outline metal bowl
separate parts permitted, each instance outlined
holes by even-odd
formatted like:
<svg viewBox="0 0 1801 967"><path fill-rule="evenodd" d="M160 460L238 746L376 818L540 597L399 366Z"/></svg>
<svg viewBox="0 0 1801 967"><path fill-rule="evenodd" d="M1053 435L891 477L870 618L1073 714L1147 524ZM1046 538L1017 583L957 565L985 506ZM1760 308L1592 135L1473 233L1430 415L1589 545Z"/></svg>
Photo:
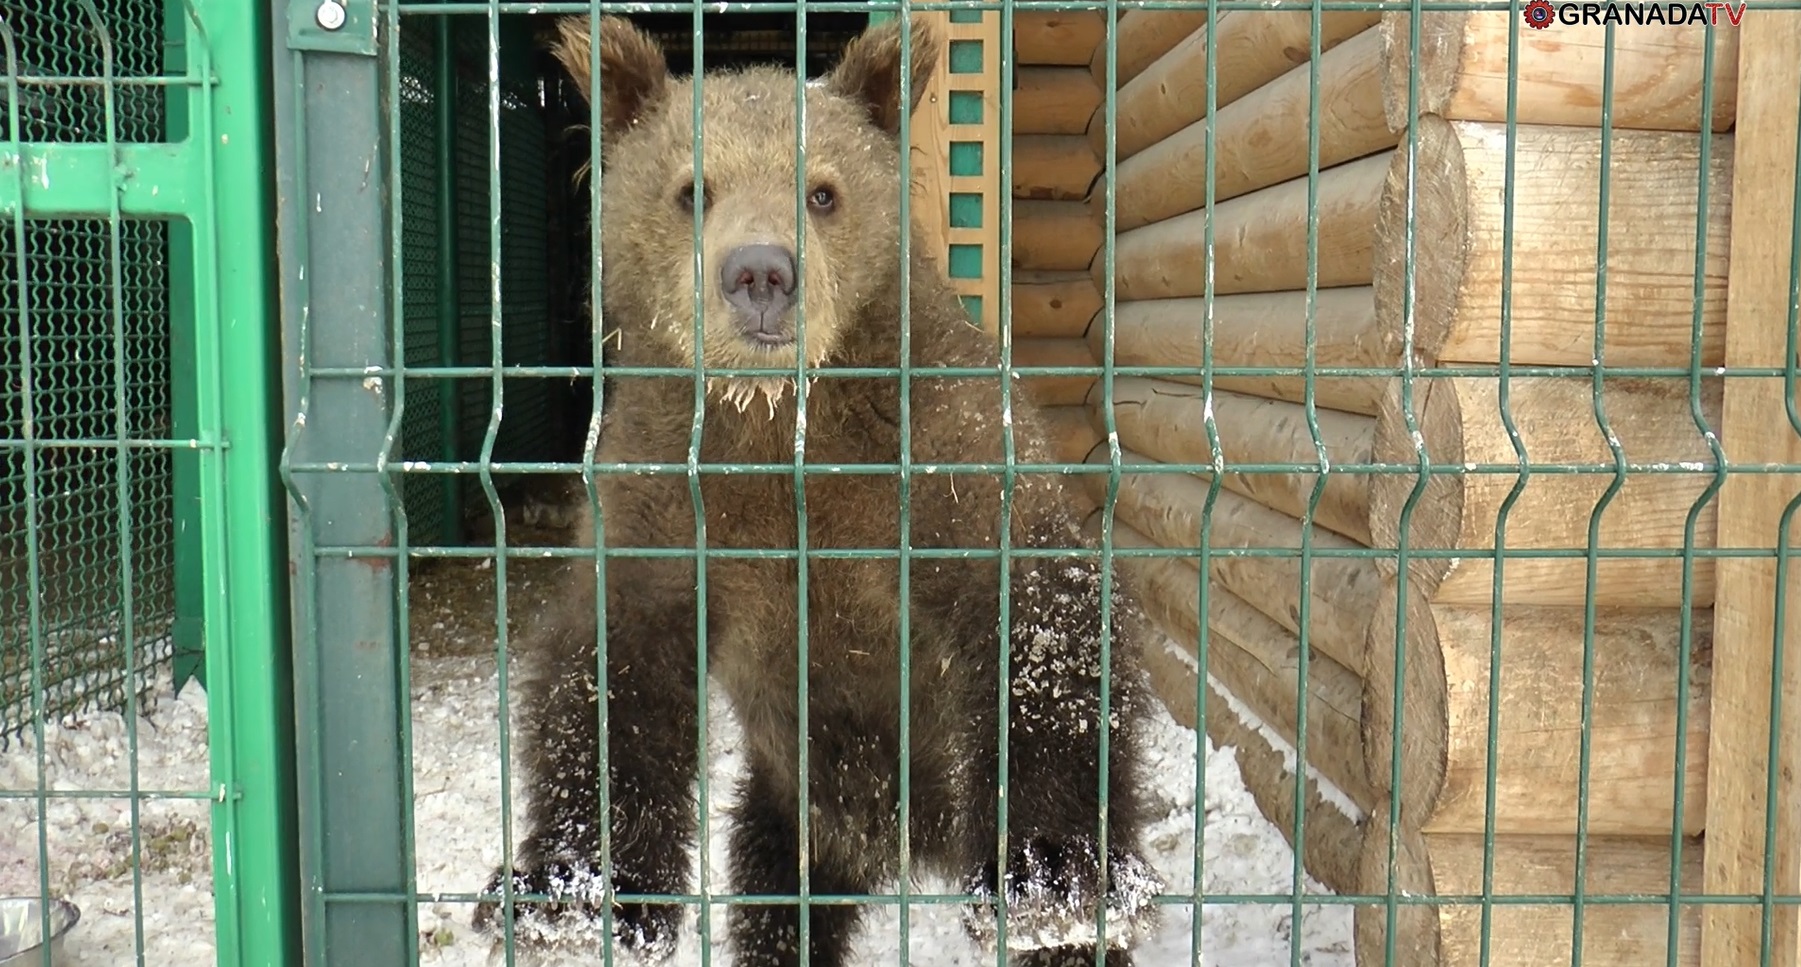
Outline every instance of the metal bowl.
<svg viewBox="0 0 1801 967"><path fill-rule="evenodd" d="M38 897L0 897L0 967L42 967L44 947L42 905ZM64 940L80 919L80 911L73 903L60 899L51 901L49 915L51 935L48 943L53 967L61 967L66 963L62 951Z"/></svg>

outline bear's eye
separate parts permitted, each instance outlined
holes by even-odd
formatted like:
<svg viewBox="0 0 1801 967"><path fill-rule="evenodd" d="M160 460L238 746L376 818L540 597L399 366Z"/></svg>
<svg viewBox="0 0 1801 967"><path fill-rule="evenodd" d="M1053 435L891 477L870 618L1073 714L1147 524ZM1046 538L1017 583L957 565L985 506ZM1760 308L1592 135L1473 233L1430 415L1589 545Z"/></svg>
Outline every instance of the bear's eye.
<svg viewBox="0 0 1801 967"><path fill-rule="evenodd" d="M809 195L807 200L809 208L817 212L826 213L833 211L836 203L836 193L829 187L818 187Z"/></svg>
<svg viewBox="0 0 1801 967"><path fill-rule="evenodd" d="M679 202L684 211L692 212L695 205L695 184L691 181L681 189L679 196ZM710 189L703 185L701 203L704 209L710 199Z"/></svg>

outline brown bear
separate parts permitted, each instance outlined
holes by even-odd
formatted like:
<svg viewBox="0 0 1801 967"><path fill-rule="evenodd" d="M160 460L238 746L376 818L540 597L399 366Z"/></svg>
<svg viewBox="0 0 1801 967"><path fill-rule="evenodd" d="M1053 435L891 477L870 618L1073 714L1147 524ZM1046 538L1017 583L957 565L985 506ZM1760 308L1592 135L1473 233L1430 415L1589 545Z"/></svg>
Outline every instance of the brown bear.
<svg viewBox="0 0 1801 967"><path fill-rule="evenodd" d="M541 668L521 700L529 827L514 864L512 890L551 897L513 908L523 943L592 932L609 898L602 851L610 850L615 936L651 960L671 954L682 907L643 896L687 893L697 822L699 648L741 722L748 770L729 829L730 886L740 895L798 895L804 856L813 896L872 893L898 873L903 675L910 684L910 838L917 872L945 876L974 897L964 922L976 940L992 943L1001 893L1017 964L1094 964L1100 908L1107 908L1107 964L1126 965L1163 886L1138 842L1147 817L1139 748L1148 692L1138 660L1143 616L1115 580L1110 663L1104 662L1100 557L1029 553L1087 547L1063 476L1007 467L1006 429L1018 464L1053 463L1044 417L1018 390L1004 406L998 350L917 243L906 288L900 276L901 22L880 23L852 41L828 76L807 86L804 212L797 211L796 77L785 69L753 68L704 75L701 178L693 170L693 79L672 75L657 44L623 18L562 18L550 47L587 99L595 44L599 46L601 323L623 366L693 367L697 353L708 369L768 369L762 376L616 375L596 463L688 465L688 473L604 472L596 475L606 547L708 549L703 584L693 554L608 556L605 575L606 742L599 727L596 575L575 569L528 649ZM727 931L737 967L797 964L801 951L799 903L731 905ZM844 963L860 913L855 904L807 905L811 964ZM832 375L830 369L900 366L902 300L909 300L913 367L977 367L989 376L914 374L907 403L894 376ZM921 20L911 26L911 105L917 105L942 51L937 33ZM904 428L913 463L978 467L809 473L796 480L797 438L804 464L900 465ZM807 843L800 838L800 641L806 643ZM1000 808L1006 805L1006 878L997 884ZM484 900L476 925L495 930L500 907ZM1005 558L1010 629L1002 639L1002 562ZM1002 699L1006 700L1006 786L1001 786ZM904 593L899 556L903 531L911 554ZM701 469L718 463L759 465L724 474ZM603 761L611 815L599 811ZM794 548L807 547L805 593ZM696 263L694 206L704 215ZM1112 706L1102 729L1103 678ZM796 383L797 361L817 370Z"/></svg>

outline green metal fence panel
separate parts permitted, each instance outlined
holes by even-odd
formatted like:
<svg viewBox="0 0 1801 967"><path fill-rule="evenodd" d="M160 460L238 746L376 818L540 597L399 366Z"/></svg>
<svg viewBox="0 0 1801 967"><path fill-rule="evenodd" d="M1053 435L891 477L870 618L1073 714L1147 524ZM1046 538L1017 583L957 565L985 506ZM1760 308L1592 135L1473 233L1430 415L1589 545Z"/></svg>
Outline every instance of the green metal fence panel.
<svg viewBox="0 0 1801 967"><path fill-rule="evenodd" d="M119 704L171 655L175 576L172 450L147 450L130 454L132 490L122 494L112 453L97 447L47 452L37 471L37 527L53 558L42 562L49 592L39 603L46 643L47 709L52 715ZM111 313L110 230L98 221L34 219L26 223L22 243L9 232L0 243L0 258L8 267L0 311L16 320L28 303L37 319L29 349L16 322L0 335L0 415L15 437L23 414L23 358L33 356L41 389L33 403L38 433L77 441L109 436L114 422L113 332L94 324ZM167 436L173 428L167 230L163 222L135 221L120 226L124 334L127 432L139 436ZM31 724L27 580L25 455L11 447L0 454L0 642L0 739L14 739ZM92 76L102 68L102 48L86 39L86 13L73 3L46 9L9 2L0 11L15 30L19 71L28 76ZM101 91L92 88L38 86L21 106L19 137L24 141L92 144L107 139L107 123ZM163 0L121 6L112 17L114 70L121 78L155 78L163 73ZM151 85L120 88L113 106L115 139L143 143L162 139L166 114L161 90ZM126 681L118 654L122 601L117 576L126 567L133 572L138 681ZM123 500L135 508L131 560L122 562L116 528ZM34 285L24 289L17 267L27 260L41 267Z"/></svg>
<svg viewBox="0 0 1801 967"><path fill-rule="evenodd" d="M276 550L269 524L276 495L268 469L275 408L270 381L266 99L267 21L241 4L204 0L0 4L4 97L0 101L0 466L0 722L9 755L36 761L0 799L29 805L32 828L15 846L37 867L40 896L85 845L47 834L53 815L76 804L116 799L127 813L135 937L124 956L145 963L144 868L156 845L139 821L161 800L209 802L215 947L219 964L284 964L292 956L292 766ZM139 715L156 720L144 690L174 658L176 685L192 674L206 686L207 743L190 751L210 777L202 788L154 789L139 784ZM106 788L76 788L50 771L44 731L60 717L124 713L126 748L84 750L93 769L124 753ZM90 934L121 910L84 910Z"/></svg>
<svg viewBox="0 0 1801 967"><path fill-rule="evenodd" d="M1732 132L1707 122L1723 94L1718 24L1583 25L1539 4L1098 0L687 3L277 2L276 77L288 438L280 461L289 504L306 950L312 962L422 963L422 942L464 951L470 905L490 899L513 911L544 899L508 884L492 897L478 881L519 857L517 814L538 794L514 776L514 656L538 643L517 622L549 607L537 563L593 570L599 590L635 557L695 560L696 756L710 757L708 571L731 560L793 561L801 600L793 660L807 668L809 575L833 559L899 560L903 600L924 561L998 557L1007 567L1053 551L1017 547L1004 527L997 550L916 547L913 490L930 473L999 477L1009 502L1019 474L1044 470L1085 481L1105 592L1116 581L1144 588L1171 650L1154 672L1170 720L1187 719L1194 760L1161 762L1192 782L1191 823L1157 859L1179 880L1155 898L1166 924L1144 967L1215 963L1203 941L1215 913L1264 907L1286 916L1256 963L1415 964L1693 963L1695 904L1756 906L1766 947L1789 940L1794 870L1770 872L1762 893L1707 890L1686 871L1703 844L1690 826L1712 602L1698 597L1702 570L1734 557L1770 562L1778 573L1768 671L1783 679L1791 504L1765 547L1719 547L1707 524L1730 477L1801 473L1793 462L1728 462L1711 386L1777 379L1796 435L1797 266L1790 269L1786 356L1776 365L1732 366L1714 356L1725 317L1715 167ZM833 14L874 22L944 8L960 23L993 11L1012 40L1025 13L1090 12L1108 24L1093 60L1102 175L1080 202L1101 226L1091 270L1101 311L1083 323L1094 366L1023 366L1011 324L1001 326L998 367L929 373L911 361L907 310L896 334L905 364L853 372L779 369L776 376L898 379L902 454L896 464L825 464L797 441L768 464L702 460L709 396L688 367L625 371L606 360L605 320L581 304L600 259L585 238L607 214L573 176L596 142L553 67L531 50L554 15L620 12L652 27L678 73L755 59L772 41L708 43L713 23L755 14L787 22L779 59L816 76L852 29ZM909 436L920 381L945 376L999 378L1004 408L1022 399L1015 376L1084 376L1093 382L1076 412L1097 431L1085 457L1030 466L1007 433L999 464L922 466ZM582 480L588 502L601 474L676 475L693 503L668 506L698 550L593 549L607 525L542 541L509 537L506 482L531 473ZM687 463L599 465L558 433L560 382L590 378L587 446L601 437L609 376L695 379ZM1269 891L1221 885L1208 816L1218 780L1206 743L1234 746L1263 818L1293 846ZM898 546L807 552L809 485L862 474L901 479ZM769 474L793 481L795 548L709 545L702 481ZM703 965L715 959L715 910L784 900L720 881L706 857L722 791L704 768L696 785L703 856L696 890L643 898L696 908ZM924 919L976 898L901 882L892 894L829 894L803 868L792 904L898 908L901 964ZM1468 30L1516 69L1497 81L1486 59L1428 106L1415 66L1455 46L1428 15L1503 14ZM1021 51L1009 42L998 57L1001 183L1013 185ZM1694 84L1661 108L1617 102L1616 58ZM1014 319L1020 222L1036 214L1000 196L998 313ZM1418 293L1434 289L1481 338L1461 358L1421 328ZM905 710L897 739L901 870L911 873L914 724ZM1649 733L1643 776L1608 772L1596 726ZM484 844L426 872L445 821L484 826ZM1483 221L1436 216L1409 186L1449 180ZM1166 132L1122 148L1124 106L1162 99ZM436 762L445 722L479 714L490 720L454 734L498 763ZM1444 290L1443 263L1481 245L1484 291ZM1678 487L1682 506L1624 529L1609 514ZM1008 830L1019 763L1001 752L995 822ZM446 816L421 778L430 774L487 810ZM1290 16L1256 64L1245 39L1256 16ZM911 710L913 618L901 609L901 709ZM1522 240L1524 191L1567 192ZM1308 939L1312 924L1355 907L1357 924L1335 943ZM1645 205L1621 238L1619 170ZM468 706L445 699L450 666L484 694ZM610 858L611 791L601 782L593 817ZM1661 332L1658 357L1617 327L1648 320ZM1584 27L1582 56L1552 49L1558 27ZM480 574L433 603L425 577ZM1581 61L1555 83L1516 73L1530 56L1546 70ZM463 516L491 518L492 542L467 542ZM1640 316L1608 295L1662 292ZM1482 164L1446 162L1446 129ZM1009 925L996 917L999 949L970 955L1006 964ZM1677 401L1641 418L1634 393ZM468 632L450 664L424 656ZM1647 561L1636 592L1611 576ZM1170 89L1199 91L1200 104L1171 107ZM1461 597L1432 599L1458 567ZM1451 385L1481 387L1447 413ZM802 782L799 839L814 820ZM999 641L1012 632L1003 582ZM1444 793L1453 756L1460 800ZM1488 437L1453 438L1472 420ZM804 673L798 729L809 727Z"/></svg>

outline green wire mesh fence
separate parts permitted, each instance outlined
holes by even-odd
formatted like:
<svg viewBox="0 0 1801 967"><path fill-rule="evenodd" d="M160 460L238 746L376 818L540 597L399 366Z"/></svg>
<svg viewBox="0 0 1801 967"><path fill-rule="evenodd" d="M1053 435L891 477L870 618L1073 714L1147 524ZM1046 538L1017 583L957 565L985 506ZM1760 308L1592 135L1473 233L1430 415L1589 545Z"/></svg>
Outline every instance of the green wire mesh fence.
<svg viewBox="0 0 1801 967"><path fill-rule="evenodd" d="M611 4L86 2L0 5L7 60L0 166L0 413L0 861L3 892L78 899L89 956L163 962L320 963L485 961L469 908L531 909L544 883L487 883L492 868L534 863L528 813L555 792L513 771L544 748L518 727L542 620L662 565L693 561L692 666L668 706L695 705L668 759L695 758L702 863L682 888L643 897L686 907L682 959L726 958L727 909L782 903L711 860L753 797L732 781L758 752L732 699L730 647L713 656L735 567L791 568L796 646L766 661L809 731L809 664L840 617L805 605L834 572L898 562L898 598L928 595L935 570L1004 559L1031 575L1107 558L1148 617L1150 789L1161 920L1138 963L1780 964L1794 961L1799 832L1787 720L1796 454L1798 37L1793 6L1157 2ZM903 121L893 221L929 229L896 245L903 284L946 265L976 327L1000 317L991 361L950 370L919 359L911 309L890 333L905 364L770 370L800 380L768 410L783 445L729 463L708 447L764 402L714 398L690 366L616 366L626 329L588 305L607 213L591 189L598 114L542 44L557 15L633 15L676 72L763 63L798 69L790 95L820 81L865 26L926 13L948 40L916 122ZM864 894L798 867L799 957L859 905L878 959L1003 959L1023 938L996 916L996 950L969 947L956 913L975 898L957 876ZM959 679L919 657L927 620L904 606L887 628L899 717L891 744L900 872L930 865L915 795L932 783L918 715ZM932 546L932 515L990 487L1012 503L1046 472L1063 478L1094 548ZM618 430L622 380L678 382L681 446L649 463L593 455ZM834 381L893 386L898 460L839 459L829 418ZM896 540L824 550L836 522L808 515L836 481L894 481ZM674 481L664 512L693 547L591 550L634 526L594 502L620 478ZM953 379L994 382L995 405L959 413L993 454L936 451L920 408ZM831 141L763 133L772 210L806 223L817 189L786 158L833 159ZM758 479L777 497L746 512L793 516L793 541L733 547L714 497ZM277 484L288 497L298 717L290 717L271 516ZM829 290L810 270L846 241L811 233L795 242L797 343ZM992 764L997 828L1031 815L1030 771L1002 742ZM270 453L266 369L283 339L288 446ZM704 170L731 111L664 162ZM1132 792L1073 756L1057 761L1105 802ZM1222 810L1277 839L1240 864ZM1105 596L1058 616L1111 629L1130 615ZM1031 399L1058 438L1041 442L1003 417ZM1106 749L1121 697L1103 684L1091 724ZM677 292L670 326L699 325L710 294ZM1013 588L1000 585L995 639L1006 679ZM643 246L703 232L709 198L700 204ZM799 837L835 794L800 786ZM835 759L829 744L786 747L799 773ZM594 733L640 725L632 708L597 713ZM205 702L152 703L196 674ZM599 866L640 845L602 832ZM631 669L596 659L595 677L629 684ZM1100 654L1140 641L1097 630ZM262 104L275 107L272 166Z"/></svg>
<svg viewBox="0 0 1801 967"><path fill-rule="evenodd" d="M1559 4L1053 2L868 4L374 3L271 3L287 440L279 466L291 522L303 918L307 954L320 962L424 963L487 955L467 918L478 898L520 911L543 899L532 889L483 893L489 870L519 860L524 813L548 792L514 776L516 676L539 647L533 623L653 560L694 562L694 758L734 760L728 697L707 691L708 578L755 561L793 569L799 629L771 666L807 667L809 580L852 562L903 561L902 576L965 559L1065 568L1026 546L957 550L911 540L933 474L1007 493L1048 471L1092 505L1084 526L1157 628L1144 657L1165 731L1229 748L1258 811L1296 846L1266 889L1222 871L1207 806L1224 792L1204 743L1158 763L1190 796L1160 856L1162 926L1139 963L1222 962L1208 918L1256 906L1285 915L1257 963L1792 963L1797 830L1783 715L1795 672L1786 657L1796 437L1795 16L1791 7L1701 8L1705 16ZM740 463L707 459L714 428L763 415L713 399L691 368L612 366L608 320L584 305L604 211L585 172L599 116L539 46L550 16L605 12L653 18L672 68L697 71L759 56L817 79L861 23L924 13L994 29L978 57L1004 80L963 124L999 194L985 223L952 199L899 193L896 215L992 233L979 272L999 304L998 365L774 369L796 381L785 415L837 380L898 381L899 426L938 379L994 379L1003 410L1041 391L1069 434L1056 456L1005 433L996 460L927 459L904 437L898 462L847 460L799 444ZM216 425L181 431L173 348L118 355L184 296L109 281L106 296L56 289L34 321L96 297L117 322L100 349L151 389L142 405L83 369L82 333L46 355L76 412L84 386L102 385L100 422L67 432L195 441L202 459L226 460ZM694 380L683 452L652 462L600 460L620 379ZM667 506L700 550L593 552L618 522L579 513L619 476L680 481ZM899 480L895 546L799 551L831 526L805 513L822 480ZM799 869L800 901L818 911L860 904L893 912L897 956L944 956L938 916L972 902L957 886L842 894ZM721 908L781 902L723 878L706 859L730 784L699 770L701 861L690 889L643 897L695 907L699 960L715 959ZM718 547L698 497L753 477L770 479L797 538L790 547ZM37 440L11 447L33 492L7 498L39 527L176 494L179 472L59 505L40 497ZM270 669L238 670L217 713L264 730L214 751L232 760L274 748ZM530 474L561 477L575 525L534 529L508 482ZM805 223L812 184L786 177L805 143L766 144L774 203ZM179 531L129 545L165 549L132 599L167 586L169 621L180 615ZM911 828L915 723L903 715L893 746L901 830ZM714 19L770 16L786 36L709 44ZM800 304L820 287L805 267L840 242L807 235L794 246ZM49 631L34 631L28 682L62 674ZM902 184L940 163L903 123ZM695 291L667 325L699 327L708 293ZM912 612L890 634L911 682ZM253 584L268 555L234 555L231 574ZM892 336L907 360L915 333L904 314ZM117 426L167 409L170 429ZM704 134L671 170L711 158ZM22 247L14 264L75 256ZM70 598L104 613L111 588ZM116 214L100 238L134 239ZM999 411L965 416L1001 435ZM268 479L248 453L243 486Z"/></svg>
<svg viewBox="0 0 1801 967"><path fill-rule="evenodd" d="M0 473L0 897L0 952L16 963L51 963L48 947L33 941L78 911L71 948L88 962L282 962L291 946L292 792L274 551L270 389L268 208L264 195L267 24L241 5L194 0L0 4Z"/></svg>
<svg viewBox="0 0 1801 967"><path fill-rule="evenodd" d="M121 491L114 453L94 447L44 451L35 480L38 539L48 554L39 563L50 592L38 602L44 638L45 711L55 715L122 703L128 690L142 694L146 679L173 654L176 501L173 450L151 449L129 452L131 487ZM124 360L114 360L114 333L101 323L114 318L113 236L104 223L68 219L27 221L22 240L7 232L0 253L8 268L0 310L15 321L29 304L36 320L29 349L16 322L0 340L5 425L16 429L24 423L23 359L36 359L36 432L50 438L89 440L110 436L115 422L115 361L123 364L125 433L141 437L169 437L173 429L166 229L159 222L135 221L119 225L118 321L123 325ZM0 616L0 737L15 739L32 721L26 526L28 507L24 449L8 447L0 459ZM160 140L167 120L160 87L121 85L111 106L93 87L26 83L21 92L20 139L93 144L109 137L135 142ZM47 80L98 74L104 51L86 38L85 13L73 3L44 10L8 3L0 12L16 29L18 73ZM127 4L112 18L114 70L122 79L156 77L163 71L162 4ZM123 600L118 574L132 571L137 680L128 681L119 655ZM127 503L135 510L129 546L120 542L116 524ZM27 288L19 266L29 262L41 267Z"/></svg>

